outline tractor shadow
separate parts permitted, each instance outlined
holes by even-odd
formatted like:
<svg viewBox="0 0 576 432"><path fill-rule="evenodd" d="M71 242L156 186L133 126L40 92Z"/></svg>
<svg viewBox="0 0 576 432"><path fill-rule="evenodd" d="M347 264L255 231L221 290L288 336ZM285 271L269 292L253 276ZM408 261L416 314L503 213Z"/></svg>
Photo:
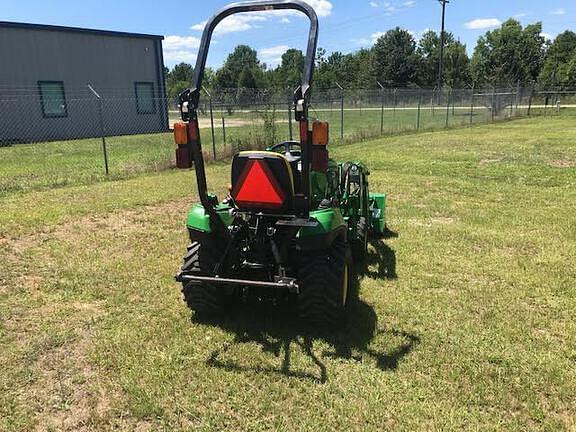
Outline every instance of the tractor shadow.
<svg viewBox="0 0 576 432"><path fill-rule="evenodd" d="M418 335L391 328L377 327L377 316L373 307L354 295L348 311L346 324L338 331L323 330L305 325L297 316L294 306L288 303L278 306L267 304L241 304L217 317L203 317L193 316L192 322L202 325L217 327L229 333L233 338L211 352L205 362L208 366L239 373L258 373L305 379L324 384L330 378L325 359L342 359L364 363L367 360L383 371L395 371L404 357L411 353L420 340ZM358 276L355 291L358 292L359 281L363 275L372 275L368 270L369 264L383 270L385 277L395 277L395 262L393 250L379 245L370 253L365 262L357 265ZM303 371L301 358L293 364L292 358L297 350L308 358L310 367ZM258 364L256 359L262 355L271 357ZM254 356L246 355L246 350L254 349ZM242 360L238 360L239 352L244 354Z"/></svg>
<svg viewBox="0 0 576 432"><path fill-rule="evenodd" d="M394 279L398 278L396 271L396 255L393 249L384 242L383 239L397 238L398 234L386 228L386 231L378 238L374 238L370 240L370 244L374 250L369 252L366 258L363 262L357 264L357 271L360 276L366 276L374 278Z"/></svg>

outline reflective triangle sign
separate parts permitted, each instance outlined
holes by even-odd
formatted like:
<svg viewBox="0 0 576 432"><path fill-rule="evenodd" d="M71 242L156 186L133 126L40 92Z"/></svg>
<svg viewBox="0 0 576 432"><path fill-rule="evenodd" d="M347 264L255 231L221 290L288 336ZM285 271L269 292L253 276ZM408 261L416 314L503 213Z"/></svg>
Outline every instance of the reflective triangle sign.
<svg viewBox="0 0 576 432"><path fill-rule="evenodd" d="M256 160L250 160L247 164L240 178L240 184L234 198L237 203L242 206L251 207L278 208L283 205L285 198L285 194L278 185L271 172L264 161Z"/></svg>

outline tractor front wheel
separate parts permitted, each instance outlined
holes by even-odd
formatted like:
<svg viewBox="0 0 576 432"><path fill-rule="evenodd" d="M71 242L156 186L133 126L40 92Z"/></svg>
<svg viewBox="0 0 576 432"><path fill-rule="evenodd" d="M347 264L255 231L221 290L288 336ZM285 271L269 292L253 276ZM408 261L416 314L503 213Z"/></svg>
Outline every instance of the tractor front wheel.
<svg viewBox="0 0 576 432"><path fill-rule="evenodd" d="M185 301L189 308L200 314L209 314L218 312L225 306L231 303L234 293L234 288L225 286L218 286L207 283L197 283L184 281L182 284L182 291ZM187 253L184 257L183 261L182 272L189 272L201 276L212 276L214 269L220 258L221 254L216 246L209 241L205 241L199 242L197 241L190 244L187 249Z"/></svg>
<svg viewBox="0 0 576 432"><path fill-rule="evenodd" d="M352 294L352 259L350 251L343 238L337 238L328 250L303 253L298 276L300 291L298 298L298 307L300 316L311 324L334 328L341 326L345 321L346 306Z"/></svg>

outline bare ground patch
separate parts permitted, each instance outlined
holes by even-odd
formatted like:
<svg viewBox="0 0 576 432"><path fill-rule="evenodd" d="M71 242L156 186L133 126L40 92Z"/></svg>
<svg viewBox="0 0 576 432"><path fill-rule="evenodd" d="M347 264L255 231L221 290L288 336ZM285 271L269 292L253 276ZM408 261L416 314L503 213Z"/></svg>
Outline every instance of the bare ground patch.
<svg viewBox="0 0 576 432"><path fill-rule="evenodd" d="M556 159L558 160L553 160L549 162L549 165L553 167L560 168L572 168L576 167L576 161L564 159Z"/></svg>
<svg viewBox="0 0 576 432"><path fill-rule="evenodd" d="M104 386L101 373L90 360L89 353L93 349L96 325L107 315L104 302L75 299L59 299L59 292L45 291L46 281L64 276L59 275L63 261L73 256L79 245L92 243L102 233L107 239L113 239L109 249L98 252L113 259L116 254L132 253L126 246L130 240L141 231L182 219L191 200L178 200L153 206L147 206L100 215L83 217L73 222L59 225L46 232L40 232L15 238L2 238L2 257L8 265L7 271L0 280L0 293L5 296L6 315L0 317L6 343L0 356L1 361L11 365L6 377L24 372L30 376L25 382L11 386L9 391L17 412L29 414L33 420L34 429L39 431L58 430L69 431L92 430L95 424L104 425L117 415L109 413L122 405L123 393ZM123 425L125 429L133 429L132 425ZM58 249L53 249L56 240ZM144 422L140 427L147 428Z"/></svg>

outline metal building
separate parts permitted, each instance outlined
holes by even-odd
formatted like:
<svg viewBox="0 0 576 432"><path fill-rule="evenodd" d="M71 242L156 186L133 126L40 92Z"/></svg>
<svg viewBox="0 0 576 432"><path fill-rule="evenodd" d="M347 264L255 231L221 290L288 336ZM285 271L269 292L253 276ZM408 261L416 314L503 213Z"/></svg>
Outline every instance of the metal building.
<svg viewBox="0 0 576 432"><path fill-rule="evenodd" d="M108 136L165 131L169 128L163 70L162 36L10 22L0 22L0 142L27 142L82 138L99 136L103 133Z"/></svg>

